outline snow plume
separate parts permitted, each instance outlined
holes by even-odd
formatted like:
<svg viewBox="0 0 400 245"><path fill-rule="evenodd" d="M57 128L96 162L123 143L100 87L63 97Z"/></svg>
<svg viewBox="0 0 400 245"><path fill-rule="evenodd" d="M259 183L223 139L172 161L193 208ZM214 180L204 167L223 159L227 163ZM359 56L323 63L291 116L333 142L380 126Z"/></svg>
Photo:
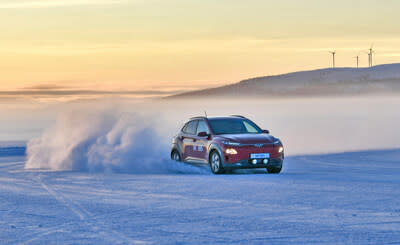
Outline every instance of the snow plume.
<svg viewBox="0 0 400 245"><path fill-rule="evenodd" d="M54 126L45 131L40 138L31 140L27 147L27 162L24 168L40 168L54 170L69 170L78 171L132 173L136 174L167 173L205 173L203 169L169 160L170 141L169 137L163 137L157 133L151 117L144 117L137 114L106 111L87 112L74 110L60 116Z"/></svg>

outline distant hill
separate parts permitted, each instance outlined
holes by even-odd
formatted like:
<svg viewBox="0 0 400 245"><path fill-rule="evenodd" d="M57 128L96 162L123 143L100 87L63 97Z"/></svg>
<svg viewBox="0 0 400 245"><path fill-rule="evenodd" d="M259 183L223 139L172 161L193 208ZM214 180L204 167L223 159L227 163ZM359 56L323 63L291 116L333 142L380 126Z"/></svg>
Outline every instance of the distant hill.
<svg viewBox="0 0 400 245"><path fill-rule="evenodd" d="M234 84L219 87L187 92L171 96L168 98L219 97L224 96L228 97L247 96L257 97L290 96L310 96L333 95L379 94L386 93L400 93L400 63L375 66L370 68L331 68L297 72L274 76L268 76L255 78L244 80Z"/></svg>

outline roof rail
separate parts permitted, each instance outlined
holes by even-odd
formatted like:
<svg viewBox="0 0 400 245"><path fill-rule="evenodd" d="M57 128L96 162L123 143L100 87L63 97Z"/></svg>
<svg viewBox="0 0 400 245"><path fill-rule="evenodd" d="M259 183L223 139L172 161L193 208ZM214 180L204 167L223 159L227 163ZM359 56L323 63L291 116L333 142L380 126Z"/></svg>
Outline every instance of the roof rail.
<svg viewBox="0 0 400 245"><path fill-rule="evenodd" d="M203 116L194 116L196 117L191 117L190 120L195 119L204 119L207 117Z"/></svg>
<svg viewBox="0 0 400 245"><path fill-rule="evenodd" d="M233 117L246 118L245 116L239 115L230 115Z"/></svg>

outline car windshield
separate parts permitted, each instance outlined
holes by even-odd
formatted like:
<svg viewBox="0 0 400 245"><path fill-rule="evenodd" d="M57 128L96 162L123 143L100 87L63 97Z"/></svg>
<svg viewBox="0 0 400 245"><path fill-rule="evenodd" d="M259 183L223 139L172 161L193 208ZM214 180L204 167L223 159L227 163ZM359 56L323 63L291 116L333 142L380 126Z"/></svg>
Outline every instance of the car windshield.
<svg viewBox="0 0 400 245"><path fill-rule="evenodd" d="M245 119L231 118L227 118L225 119L209 119L209 122L213 132L217 135L224 134L245 134L254 133L252 134L262 133L262 131L259 127L249 120Z"/></svg>

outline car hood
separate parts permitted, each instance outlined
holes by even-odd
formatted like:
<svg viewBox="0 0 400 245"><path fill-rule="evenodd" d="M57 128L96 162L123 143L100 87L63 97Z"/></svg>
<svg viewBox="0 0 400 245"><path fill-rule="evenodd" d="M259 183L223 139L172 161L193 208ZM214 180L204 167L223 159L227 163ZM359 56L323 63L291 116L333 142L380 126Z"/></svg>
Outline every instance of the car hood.
<svg viewBox="0 0 400 245"><path fill-rule="evenodd" d="M276 138L271 135L267 134L226 134L222 135L217 135L220 137L224 140L226 140L236 142L243 144L257 144L264 143L262 144L268 143L272 143L277 140Z"/></svg>

